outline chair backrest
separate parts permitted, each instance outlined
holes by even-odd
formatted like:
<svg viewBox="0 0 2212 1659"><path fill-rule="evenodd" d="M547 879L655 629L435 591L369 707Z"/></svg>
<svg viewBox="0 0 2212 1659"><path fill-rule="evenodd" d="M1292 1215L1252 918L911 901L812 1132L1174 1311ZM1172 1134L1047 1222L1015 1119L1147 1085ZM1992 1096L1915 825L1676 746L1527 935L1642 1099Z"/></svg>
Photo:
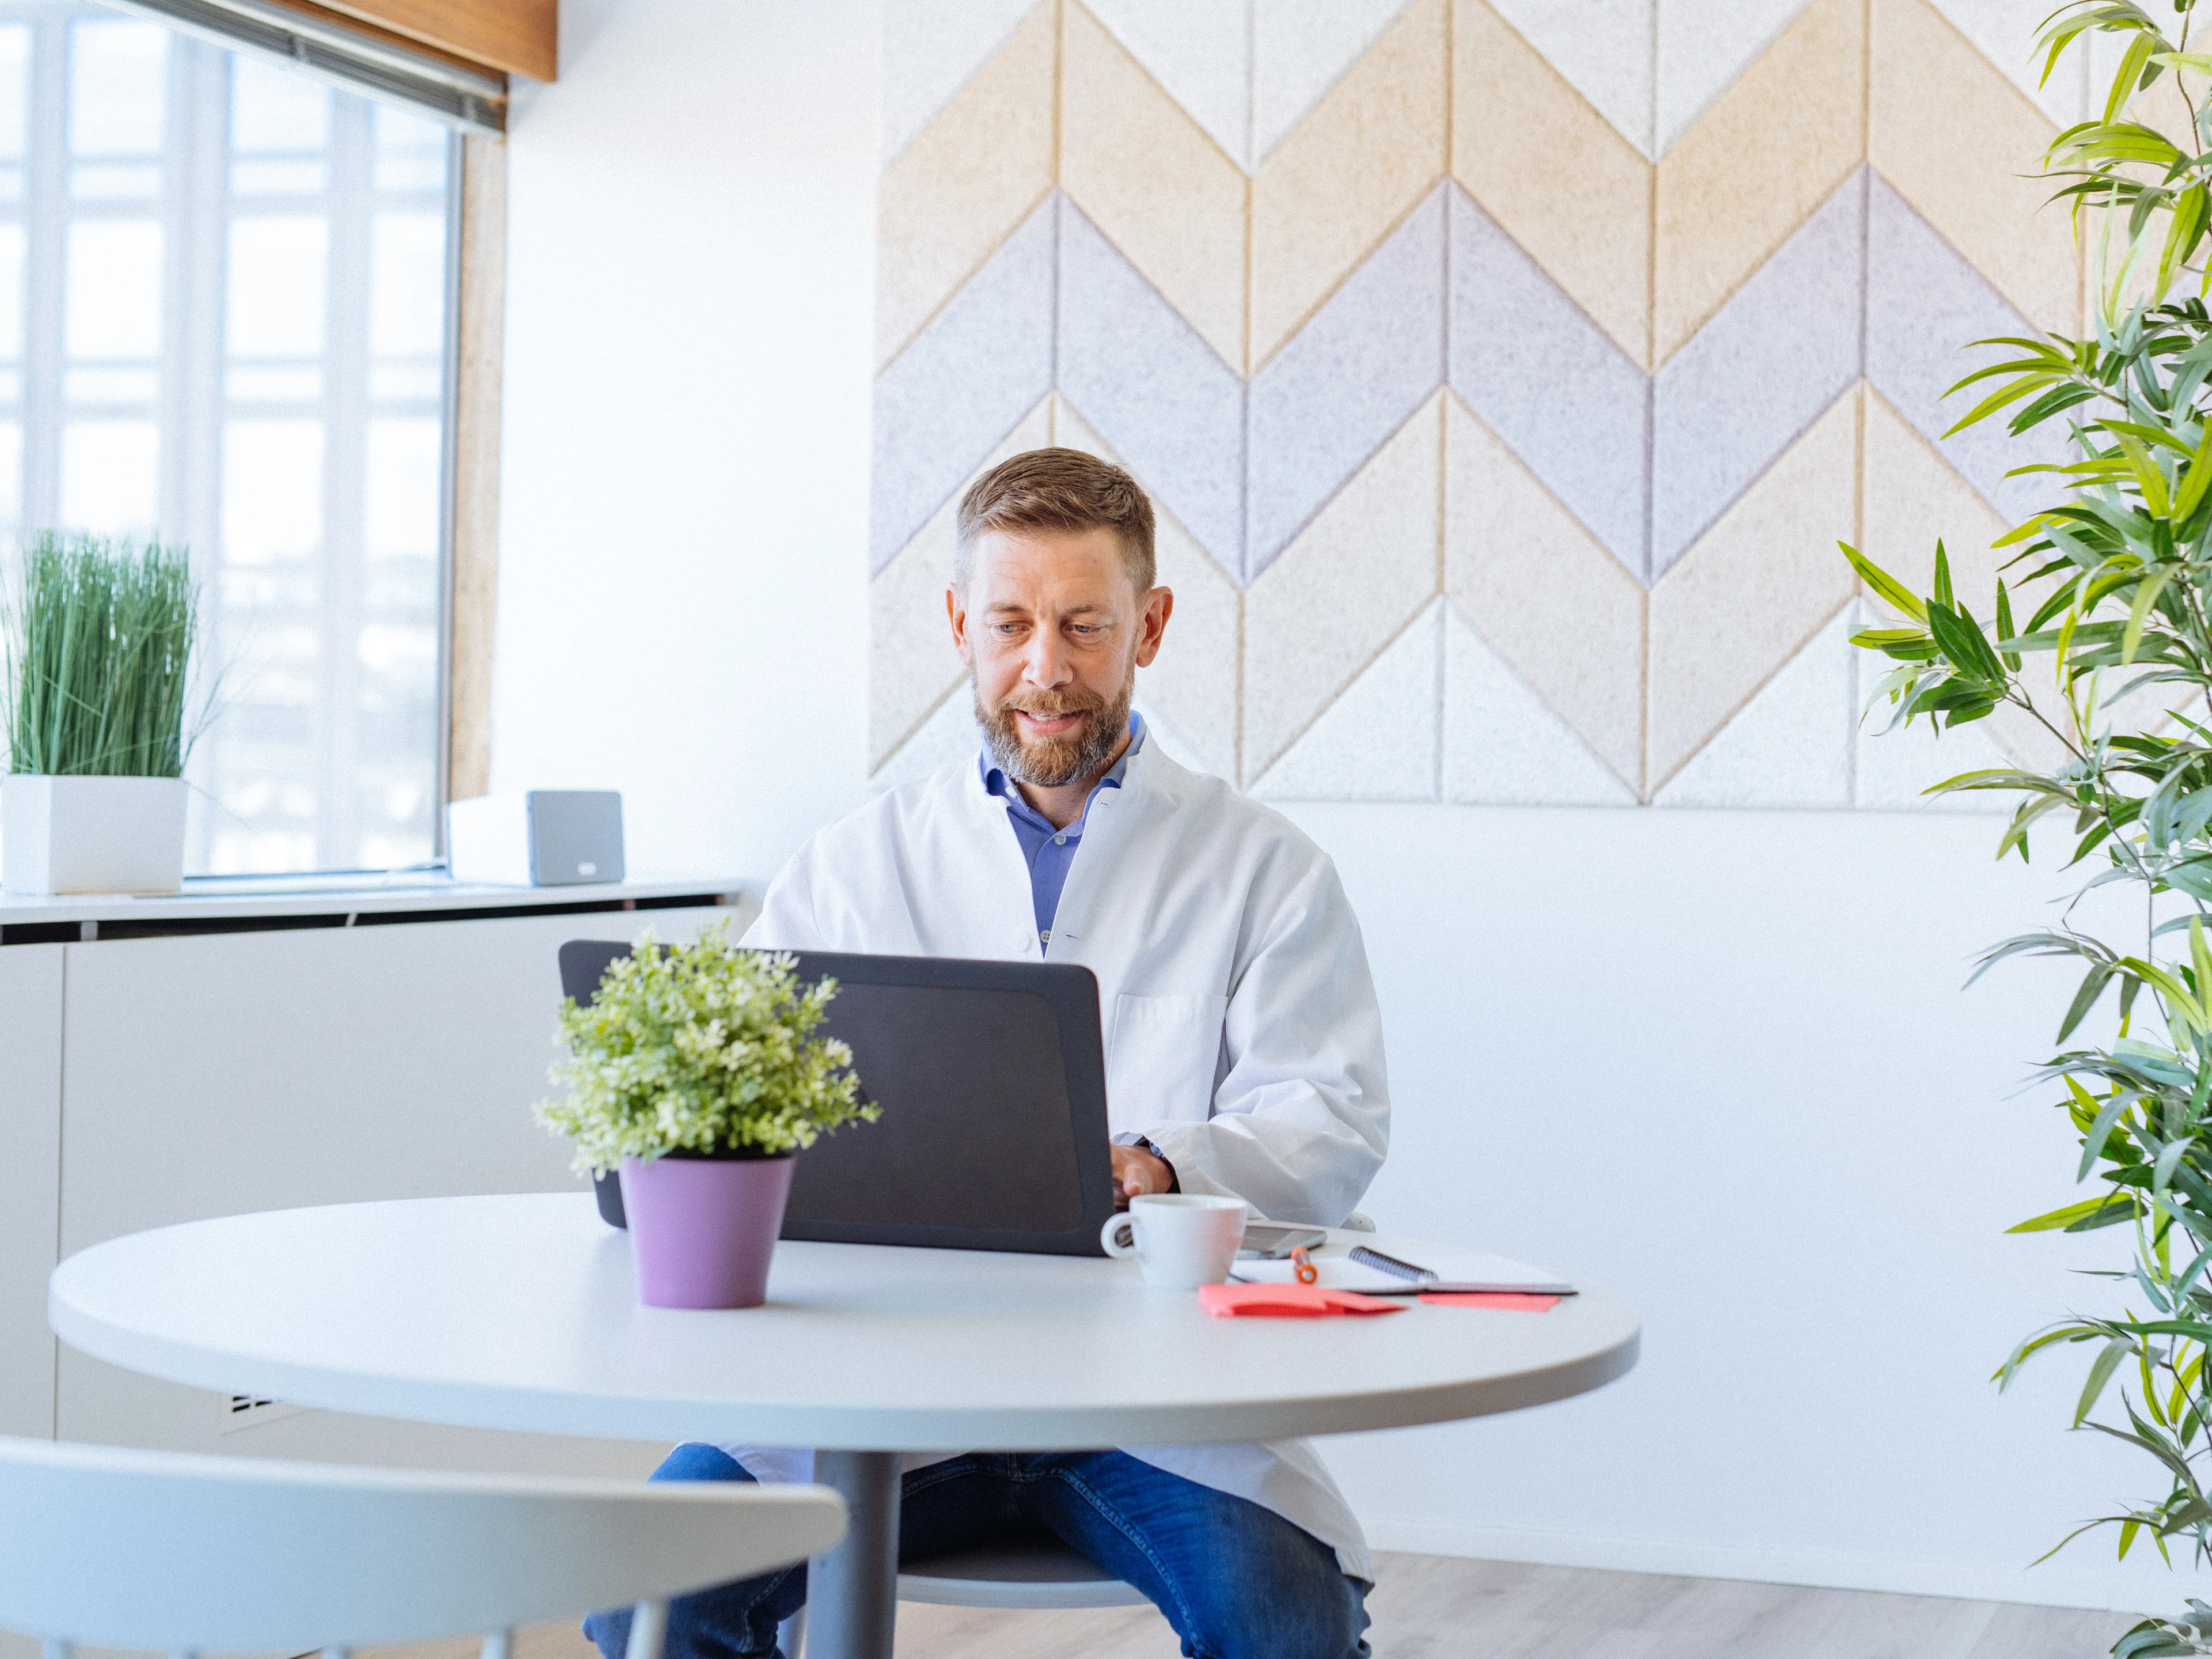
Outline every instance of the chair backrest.
<svg viewBox="0 0 2212 1659"><path fill-rule="evenodd" d="M725 1483L638 1483L335 1467L0 1438L0 1626L62 1643L150 1649L303 1651L491 1632L632 1602L648 1602L790 1564L834 1545L846 1528L842 1502L825 1487Z"/></svg>

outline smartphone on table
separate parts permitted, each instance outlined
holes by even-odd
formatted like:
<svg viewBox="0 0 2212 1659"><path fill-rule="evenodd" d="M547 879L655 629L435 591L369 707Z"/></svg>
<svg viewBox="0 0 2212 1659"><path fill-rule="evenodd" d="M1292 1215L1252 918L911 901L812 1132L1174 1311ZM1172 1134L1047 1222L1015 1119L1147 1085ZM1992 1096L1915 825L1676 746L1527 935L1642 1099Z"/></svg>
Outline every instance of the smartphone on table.
<svg viewBox="0 0 2212 1659"><path fill-rule="evenodd" d="M1297 1249L1316 1249L1327 1241L1327 1231L1316 1227L1261 1223L1247 1224L1238 1255L1242 1258L1268 1260L1287 1259Z"/></svg>

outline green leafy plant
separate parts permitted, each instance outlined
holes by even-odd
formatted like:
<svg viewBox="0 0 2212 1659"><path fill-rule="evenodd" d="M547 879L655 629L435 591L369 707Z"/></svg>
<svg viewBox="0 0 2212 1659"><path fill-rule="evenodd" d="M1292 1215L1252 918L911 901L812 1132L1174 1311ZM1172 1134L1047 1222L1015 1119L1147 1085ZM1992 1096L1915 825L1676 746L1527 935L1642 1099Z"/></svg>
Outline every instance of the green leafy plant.
<svg viewBox="0 0 2212 1659"><path fill-rule="evenodd" d="M2006 1382L2033 1356L2081 1344L2094 1350L2072 1425L2118 1437L2154 1461L2165 1494L2092 1520L2061 1541L2111 1525L2121 1555L2146 1538L2171 1562L2174 1540L2212 1561L2212 1504L2203 1480L2212 1431L2212 328L2204 257L2212 179L2212 57L2188 50L2195 0L2170 0L2172 39L2146 8L2124 0L2078 0L2051 15L2037 42L2046 78L2064 52L2095 32L2124 44L2100 113L2059 134L2045 161L2098 270L2097 325L2089 338L2021 337L1980 343L2002 355L1954 386L1982 392L1953 430L2002 416L2014 437L2063 418L2070 459L2034 461L2014 471L2050 478L2056 500L1998 540L2008 574L1980 617L1954 590L1949 558L1937 544L1932 592L1920 597L1852 548L1844 551L1895 624L1867 629L1854 641L1893 660L1869 708L1887 702L1895 724L1925 717L1946 729L2005 711L2056 744L2053 766L1971 771L1936 786L1936 792L1995 791L2019 797L1997 850L2028 858L2032 829L2046 819L2069 825L2081 892L2115 885L2141 902L2142 933L2116 945L2077 927L2070 903L2057 925L1999 943L1975 971L2021 955L2074 958L2083 972L2036 1079L2057 1086L2081 1146L2076 1180L2096 1182L2094 1195L2020 1224L2016 1231L2130 1229L2133 1261L2106 1273L2129 1306L2116 1316L2074 1316L2024 1340L1998 1373ZM2194 1603L2186 1616L2139 1624L2113 1650L2125 1659L2212 1652L2212 1611ZM2104 1047L2076 1036L2109 998L2118 1034Z"/></svg>
<svg viewBox="0 0 2212 1659"><path fill-rule="evenodd" d="M185 551L152 544L138 550L90 535L60 538L48 532L25 552L18 588L9 608L7 650L7 726L13 772L62 775L180 776L195 732L187 730L191 662L200 623L199 597Z"/></svg>
<svg viewBox="0 0 2212 1659"><path fill-rule="evenodd" d="M844 1124L877 1120L880 1109L862 1097L846 1043L815 1035L838 988L832 978L802 985L793 957L745 950L731 942L727 921L710 925L690 945L661 945L647 932L629 956L612 962L590 1007L566 1000L556 1037L568 1051L551 1073L568 1094L536 1107L538 1122L574 1144L578 1172L611 1171L627 1157L650 1159L674 1151L708 1155L772 1157L798 1152Z"/></svg>

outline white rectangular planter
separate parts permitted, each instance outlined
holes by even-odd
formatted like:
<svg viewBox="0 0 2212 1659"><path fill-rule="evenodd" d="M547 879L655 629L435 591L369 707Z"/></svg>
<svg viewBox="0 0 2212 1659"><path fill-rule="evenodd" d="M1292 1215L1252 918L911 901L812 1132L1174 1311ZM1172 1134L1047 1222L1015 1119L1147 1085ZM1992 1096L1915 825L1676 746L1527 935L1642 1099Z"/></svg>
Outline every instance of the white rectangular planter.
<svg viewBox="0 0 2212 1659"><path fill-rule="evenodd" d="M181 779L11 774L0 780L0 884L8 892L33 894L175 893L181 882L187 786Z"/></svg>

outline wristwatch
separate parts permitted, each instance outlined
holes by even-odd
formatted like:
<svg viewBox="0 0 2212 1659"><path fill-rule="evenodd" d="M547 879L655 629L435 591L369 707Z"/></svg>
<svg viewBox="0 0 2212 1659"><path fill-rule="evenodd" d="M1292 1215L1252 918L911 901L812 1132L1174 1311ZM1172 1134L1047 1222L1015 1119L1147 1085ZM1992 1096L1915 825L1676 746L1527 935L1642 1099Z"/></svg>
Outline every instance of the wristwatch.
<svg viewBox="0 0 2212 1659"><path fill-rule="evenodd" d="M1134 1144L1158 1159L1167 1168L1170 1176L1169 1193L1181 1193L1180 1182L1174 1165L1162 1149L1147 1136L1138 1134Z"/></svg>

